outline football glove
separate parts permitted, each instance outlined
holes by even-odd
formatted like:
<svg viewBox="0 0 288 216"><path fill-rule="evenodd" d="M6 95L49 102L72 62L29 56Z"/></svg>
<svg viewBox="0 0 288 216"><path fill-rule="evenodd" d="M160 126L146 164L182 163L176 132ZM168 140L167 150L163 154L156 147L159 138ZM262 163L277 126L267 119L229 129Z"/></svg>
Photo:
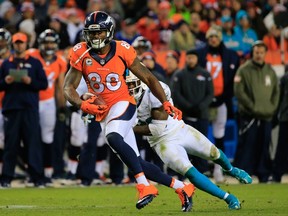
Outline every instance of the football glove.
<svg viewBox="0 0 288 216"><path fill-rule="evenodd" d="M163 107L165 111L166 112L175 119L177 118L179 120L183 119L182 118L182 111L173 106L169 101L166 101L163 103Z"/></svg>
<svg viewBox="0 0 288 216"><path fill-rule="evenodd" d="M88 126L89 122L90 124L92 120L90 120L94 118L94 116L90 114L85 114L87 115L82 115L81 118L83 121L85 126Z"/></svg>
<svg viewBox="0 0 288 216"><path fill-rule="evenodd" d="M94 102L96 98L96 96L93 96L89 98L89 99L82 102L81 105L80 109L85 113L87 113L93 115L103 115L107 110L108 106L106 105L95 105Z"/></svg>

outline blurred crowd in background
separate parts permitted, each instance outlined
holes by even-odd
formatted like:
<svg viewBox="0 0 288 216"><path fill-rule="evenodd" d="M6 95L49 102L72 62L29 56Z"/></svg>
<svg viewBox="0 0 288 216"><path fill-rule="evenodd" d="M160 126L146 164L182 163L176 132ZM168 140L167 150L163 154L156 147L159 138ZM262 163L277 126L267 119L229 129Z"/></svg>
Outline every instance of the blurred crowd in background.
<svg viewBox="0 0 288 216"><path fill-rule="evenodd" d="M64 50L72 46L81 40L81 31L83 27L83 23L86 15L93 11L102 10L110 14L116 20L116 30L115 39L124 40L131 44L136 37L140 35L144 37L151 42L153 51L167 50L171 49L180 51L194 48L198 48L204 45L206 41L205 34L209 28L214 25L222 27L222 33L223 41L227 47L236 50L240 56L244 56L248 55L251 48L251 44L258 39L263 40L267 45L269 50L280 50L280 44L281 32L283 31L284 40L283 51L287 51L287 39L288 35L287 26L287 14L286 1L269 0L267 1L247 1L233 0L213 1L197 0L193 1L189 0L175 0L171 1L149 0L144 1L130 0L114 1L116 0L92 0L88 1L66 0L60 1L55 0L47 1L43 0L27 1L1 1L0 14L0 26L5 28L13 34L19 30L28 34L30 47L37 47L37 38L41 32L48 28L52 28L59 34L61 41L59 47L60 50Z"/></svg>
<svg viewBox="0 0 288 216"><path fill-rule="evenodd" d="M159 80L168 84L173 90L175 75L185 68L190 64L186 57L190 55L196 55L200 66L208 70L206 62L201 56L203 49L213 45L208 41L215 35L226 49L235 51L237 60L223 59L223 68L226 60L234 76L238 68L252 58L253 47L257 41L261 40L268 52L275 52L279 53L281 69L276 71L277 78L282 78L282 100L287 94L287 78L285 78L286 65L288 60L288 2L284 0L261 0L257 1L225 0L119 0L39 0L29 1L1 0L0 5L0 28L4 28L13 35L20 32L26 34L29 49L39 49L41 44L40 34L47 29L52 29L57 36L57 54L62 56L68 67L69 57L69 50L76 44L83 41L82 32L86 15L91 12L101 10L106 12L114 18L116 24L115 39L126 41L136 49L139 58L155 75ZM121 162L106 146L98 124L94 122L88 127L82 125L81 113L69 105L64 107L61 101L62 105L57 104L57 120L53 142L53 170L46 173L47 183L52 183L56 179L61 179L63 185L72 183L77 185L77 179L81 179L80 184L88 186L94 182L122 184L133 181ZM239 123L238 106L237 98L231 96L231 101L225 101L227 108L227 119L232 121L236 128ZM283 174L287 172L287 157L282 154L280 162L280 173L258 180L265 183L269 181L280 182ZM163 167L162 163L145 144L145 137L137 137L143 156ZM213 177L213 171L207 167L208 165L194 158L196 167L202 172L209 176ZM279 122L279 107L274 111L274 116L268 119L275 128ZM214 132L211 136L214 142L223 143L224 133L217 137ZM22 156L17 162L22 171L25 170L25 160ZM83 136L88 139L76 140L76 145L71 137ZM227 90L233 96L233 78L232 84ZM235 154L237 143L233 152L230 156L233 161ZM286 130L288 120L286 116L283 120ZM79 154L85 161L80 161L80 169L78 165ZM215 180L220 183L224 181L222 177ZM203 133L209 137L208 128ZM277 152L287 152L287 147ZM82 128L78 130L76 124L81 124ZM208 121L212 122L213 118L207 116ZM15 178L22 178L22 175L15 175ZM77 123L70 124L78 117ZM250 174L260 175L251 170ZM175 174L170 170L166 171L172 175ZM90 166L86 164L85 160L89 160ZM288 138L284 141L288 147ZM188 113L186 120L191 120ZM199 116L191 116L195 118L202 118ZM274 161L270 166L276 166ZM213 115L210 108L209 115ZM229 135L232 131L226 131ZM77 116L71 115L76 112Z"/></svg>

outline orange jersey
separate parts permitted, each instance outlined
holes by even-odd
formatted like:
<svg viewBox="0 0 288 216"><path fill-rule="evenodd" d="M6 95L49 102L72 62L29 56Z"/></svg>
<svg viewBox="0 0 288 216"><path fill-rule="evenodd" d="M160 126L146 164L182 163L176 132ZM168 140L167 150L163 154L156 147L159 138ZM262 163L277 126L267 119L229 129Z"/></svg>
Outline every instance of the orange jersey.
<svg viewBox="0 0 288 216"><path fill-rule="evenodd" d="M28 53L29 53L29 55L40 60L42 64L48 80L48 88L39 92L39 97L40 101L42 100L46 100L54 97L55 93L55 82L61 73L66 73L67 69L67 63L65 59L61 56L56 54L55 57L54 61L50 62L45 62L45 61L41 55L39 50L35 49L30 49Z"/></svg>
<svg viewBox="0 0 288 216"><path fill-rule="evenodd" d="M207 61L206 68L207 70L210 74L213 80L214 92L214 96L218 96L222 94L224 89L224 81L223 70L222 65L223 67L221 56L219 55L215 55L207 54Z"/></svg>
<svg viewBox="0 0 288 216"><path fill-rule="evenodd" d="M113 41L110 43L111 47L110 50L107 54L102 56L98 55L92 50L88 51L88 48L85 42L79 43L74 46L70 53L70 65L76 69L82 72L84 78L87 84L89 92L93 93L100 94L104 100L106 104L110 107L114 104L120 101L128 101L133 104L136 104L134 97L129 94L129 91L125 81L125 75L127 70L131 65L137 56L136 52L133 47L126 42L122 41Z"/></svg>

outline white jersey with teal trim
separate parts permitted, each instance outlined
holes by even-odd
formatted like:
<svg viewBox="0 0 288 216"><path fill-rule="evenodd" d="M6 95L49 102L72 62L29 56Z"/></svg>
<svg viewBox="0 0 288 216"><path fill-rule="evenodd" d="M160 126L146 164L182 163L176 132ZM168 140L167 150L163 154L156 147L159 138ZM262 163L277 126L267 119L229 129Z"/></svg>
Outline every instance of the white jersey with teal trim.
<svg viewBox="0 0 288 216"><path fill-rule="evenodd" d="M150 90L151 89L146 89L143 96L139 101L137 105L138 106L137 111L138 124L148 124L152 121L151 114L151 110L155 108L158 108L162 106L162 103L154 96ZM168 134L171 137L172 134L176 134L179 129L180 128L185 124L182 120L180 121L170 116L169 115L166 123L166 127L162 134L159 136L147 136L147 139L151 147L162 142ZM162 82L160 82L161 85L165 93L168 100L173 104L173 101L171 97L171 92L169 86Z"/></svg>
<svg viewBox="0 0 288 216"><path fill-rule="evenodd" d="M166 126L163 132L158 136L147 136L147 139L150 145L165 164L177 172L183 175L193 166L191 163L187 154L196 156L200 157L204 159L212 159L210 154L211 150L212 144L207 137L206 137L194 128L186 124L181 120L173 119L173 117L169 116L166 122ZM149 89L147 89L144 94L142 100L139 101L138 108L138 118L140 122L147 124L151 121L151 110L154 108L158 108L162 106L161 102L155 97ZM172 103L171 94L169 87L166 84L162 83L161 84L166 94L168 100Z"/></svg>

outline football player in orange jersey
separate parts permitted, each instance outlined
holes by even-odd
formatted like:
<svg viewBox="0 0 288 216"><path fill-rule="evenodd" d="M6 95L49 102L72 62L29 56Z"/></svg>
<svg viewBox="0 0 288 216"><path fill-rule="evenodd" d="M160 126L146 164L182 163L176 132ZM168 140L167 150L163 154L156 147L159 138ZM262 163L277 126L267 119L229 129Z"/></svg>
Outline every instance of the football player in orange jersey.
<svg viewBox="0 0 288 216"><path fill-rule="evenodd" d="M3 28L0 28L0 67L2 64L3 60L9 57L10 56L11 40L11 35L9 31ZM2 90L0 93L0 175L2 172L2 162L4 143L4 124L2 112L2 101L4 94L4 93Z"/></svg>
<svg viewBox="0 0 288 216"><path fill-rule="evenodd" d="M156 178L161 178L162 174L157 169L157 174L150 170L150 163L144 161L140 156L137 146L134 133L132 128L136 121L136 102L132 95L130 95L125 79L128 68L147 85L163 105L165 111L176 118L181 119L183 113L176 108L168 101L164 92L159 82L153 74L142 64L141 64L133 47L123 41L117 41L113 40L113 36L115 27L114 20L107 13L100 11L96 11L91 13L86 17L83 32L85 42L79 43L74 46L71 53L70 62L71 66L65 78L64 85L64 94L67 100L73 105L81 109L82 111L96 116L96 121L99 121L103 130L108 144L119 156L124 163L131 169L135 176L139 197L136 207L140 209L152 201L155 196L158 195L158 191L154 186L149 183L144 174L143 170L147 171L146 175L152 180ZM82 76L86 81L89 92L100 95L104 100L107 105L98 105L94 104L96 95L85 101L83 101L76 91Z"/></svg>
<svg viewBox="0 0 288 216"><path fill-rule="evenodd" d="M39 97L40 101L39 106L41 133L43 145L43 149L44 171L46 179L46 185L52 184L51 178L53 173L52 162L52 146L54 135L54 130L56 122L56 105L59 110L63 110L65 106L65 99L63 93L63 89L64 75L67 70L67 63L65 59L60 55L56 54L60 40L58 35L53 29L47 29L39 35L38 40L39 49L33 49L29 50L29 54L34 57L40 60L42 64L46 74L48 81L48 88L39 92Z"/></svg>

